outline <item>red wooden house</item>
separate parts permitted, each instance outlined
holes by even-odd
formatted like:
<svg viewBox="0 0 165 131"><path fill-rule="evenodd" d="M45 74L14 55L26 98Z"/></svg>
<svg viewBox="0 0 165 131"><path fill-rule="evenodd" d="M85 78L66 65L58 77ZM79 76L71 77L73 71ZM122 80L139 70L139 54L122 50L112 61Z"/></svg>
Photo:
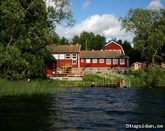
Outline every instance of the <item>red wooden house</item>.
<svg viewBox="0 0 165 131"><path fill-rule="evenodd" d="M54 59L55 59L54 61L50 61L48 64L47 69L47 76L51 76L56 73L62 74L63 73L70 73L74 69L76 70L80 68L80 48L81 46L77 44L75 45L48 45L47 48L51 53Z"/></svg>
<svg viewBox="0 0 165 131"><path fill-rule="evenodd" d="M115 71L123 71L128 67L129 63L129 57L125 55L125 53L121 45L117 44L117 43L113 41L105 45L104 50L100 50L82 51L80 53L80 67L84 67L83 68L84 73L94 74L97 73L109 73Z"/></svg>
<svg viewBox="0 0 165 131"><path fill-rule="evenodd" d="M124 51L121 45L113 41L105 45L104 49L100 50L92 50L82 51L80 50L81 46L77 44L75 45L50 45L47 47L50 52L55 60L54 61L50 61L47 66L47 76L51 76L54 74L71 74L75 75L80 74L84 74L107 73L114 72L112 71L126 70L129 64L129 57L125 55Z"/></svg>

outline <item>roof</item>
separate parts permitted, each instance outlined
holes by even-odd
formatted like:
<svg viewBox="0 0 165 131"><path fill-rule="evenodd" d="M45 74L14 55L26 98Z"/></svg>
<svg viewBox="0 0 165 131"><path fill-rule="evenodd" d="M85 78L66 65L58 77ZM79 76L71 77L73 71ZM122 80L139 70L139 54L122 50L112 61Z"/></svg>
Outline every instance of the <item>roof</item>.
<svg viewBox="0 0 165 131"><path fill-rule="evenodd" d="M128 56L120 54L120 53L116 51L112 51L102 50L103 51L100 50L98 51L81 51L80 54L80 58L130 58Z"/></svg>
<svg viewBox="0 0 165 131"><path fill-rule="evenodd" d="M147 64L144 62L134 62L133 65L136 64Z"/></svg>
<svg viewBox="0 0 165 131"><path fill-rule="evenodd" d="M80 52L80 45L78 44L72 45L74 44L64 45L59 45L51 44L53 45L48 45L47 48L51 53L61 53L74 52Z"/></svg>

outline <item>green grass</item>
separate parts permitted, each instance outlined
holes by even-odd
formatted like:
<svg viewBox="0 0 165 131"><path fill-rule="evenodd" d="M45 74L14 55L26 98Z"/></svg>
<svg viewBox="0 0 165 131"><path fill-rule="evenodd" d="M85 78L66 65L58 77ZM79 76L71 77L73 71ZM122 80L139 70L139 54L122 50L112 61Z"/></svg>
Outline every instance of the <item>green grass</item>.
<svg viewBox="0 0 165 131"><path fill-rule="evenodd" d="M104 74L91 75L87 75L83 77L83 81L90 83L91 86L91 82L94 82L96 86L103 86L110 85L114 83L121 82L119 81L124 80L128 82L129 82L130 79L128 79L130 78L124 75L113 73L112 74L102 75Z"/></svg>
<svg viewBox="0 0 165 131"><path fill-rule="evenodd" d="M27 95L31 96L32 95L45 95L52 94L64 91L64 88L61 88L55 81L49 80L33 80L29 82L25 81L11 81L0 79L0 97L5 96L14 96Z"/></svg>

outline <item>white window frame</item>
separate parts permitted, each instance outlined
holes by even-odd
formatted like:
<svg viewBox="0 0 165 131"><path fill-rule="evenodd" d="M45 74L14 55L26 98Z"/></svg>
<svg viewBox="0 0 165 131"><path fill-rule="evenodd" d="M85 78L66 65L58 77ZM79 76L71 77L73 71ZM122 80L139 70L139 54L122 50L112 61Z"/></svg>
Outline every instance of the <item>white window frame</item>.
<svg viewBox="0 0 165 131"><path fill-rule="evenodd" d="M115 51L119 51L116 49L112 50Z"/></svg>
<svg viewBox="0 0 165 131"><path fill-rule="evenodd" d="M120 65L125 65L125 59L120 59Z"/></svg>
<svg viewBox="0 0 165 131"><path fill-rule="evenodd" d="M84 59L81 59L81 63L85 62L84 61Z"/></svg>
<svg viewBox="0 0 165 131"><path fill-rule="evenodd" d="M86 63L90 63L91 61L91 59L86 59L86 61L85 59Z"/></svg>
<svg viewBox="0 0 165 131"><path fill-rule="evenodd" d="M92 59L92 63L97 63L98 60L96 59Z"/></svg>
<svg viewBox="0 0 165 131"><path fill-rule="evenodd" d="M106 59L106 63L107 65L111 65L111 59Z"/></svg>
<svg viewBox="0 0 165 131"><path fill-rule="evenodd" d="M66 59L70 59L70 54L68 52L65 56Z"/></svg>
<svg viewBox="0 0 165 131"><path fill-rule="evenodd" d="M73 53L72 55L72 59L75 60L77 59L77 57L76 53Z"/></svg>
<svg viewBox="0 0 165 131"><path fill-rule="evenodd" d="M99 63L104 63L104 59L99 59Z"/></svg>
<svg viewBox="0 0 165 131"><path fill-rule="evenodd" d="M65 59L65 54L59 54L59 59Z"/></svg>
<svg viewBox="0 0 165 131"><path fill-rule="evenodd" d="M117 65L118 63L118 59L113 59L113 65Z"/></svg>
<svg viewBox="0 0 165 131"><path fill-rule="evenodd" d="M77 64L77 60L73 59L75 60L72 60L72 64L75 65Z"/></svg>
<svg viewBox="0 0 165 131"><path fill-rule="evenodd" d="M118 49L118 52L121 53L121 49Z"/></svg>

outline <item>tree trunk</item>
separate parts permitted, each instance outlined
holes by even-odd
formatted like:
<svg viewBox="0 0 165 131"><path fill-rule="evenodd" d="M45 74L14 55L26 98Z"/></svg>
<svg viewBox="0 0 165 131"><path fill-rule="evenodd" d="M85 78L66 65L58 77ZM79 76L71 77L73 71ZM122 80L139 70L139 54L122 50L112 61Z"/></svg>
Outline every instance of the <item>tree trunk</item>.
<svg viewBox="0 0 165 131"><path fill-rule="evenodd" d="M157 53L158 48L157 50L156 48L155 52L152 57L152 63L155 63L155 57Z"/></svg>

